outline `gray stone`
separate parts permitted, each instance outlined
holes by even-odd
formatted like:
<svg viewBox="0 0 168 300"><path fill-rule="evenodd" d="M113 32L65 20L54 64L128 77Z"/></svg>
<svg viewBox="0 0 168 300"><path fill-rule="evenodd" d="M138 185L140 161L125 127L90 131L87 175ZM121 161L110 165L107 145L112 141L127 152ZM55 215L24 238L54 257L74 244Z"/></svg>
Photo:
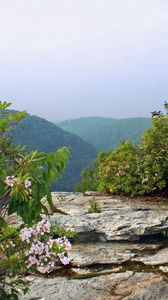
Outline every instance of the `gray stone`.
<svg viewBox="0 0 168 300"><path fill-rule="evenodd" d="M153 266L158 265L167 264L168 262L168 248L166 248L159 250L156 254L152 255L143 256L143 257L134 258L131 260L135 261L139 261L142 262L147 265L155 265Z"/></svg>
<svg viewBox="0 0 168 300"><path fill-rule="evenodd" d="M70 216L56 215L52 216L51 221L54 223L56 223L67 230L74 230L77 234L77 239L86 242L94 240L105 241L137 241L141 238L147 236L155 235L160 233L164 230L168 229L168 217L166 212L164 213L158 212L156 216L155 211L125 211L120 209L121 210L117 210L106 211L101 213L95 213L91 214Z"/></svg>
<svg viewBox="0 0 168 300"><path fill-rule="evenodd" d="M76 299L87 300L91 299L94 300L100 300L106 297L111 295L111 292L115 285L121 282L126 280L133 275L133 272L126 272L105 276L101 276L94 278L78 280L74 279L68 280L70 279L60 277L49 279L41 278L35 279L34 283L30 287L30 293L22 298L19 299L30 300L36 299L43 300L73 300L78 300Z"/></svg>
<svg viewBox="0 0 168 300"><path fill-rule="evenodd" d="M61 277L50 278L38 277L28 277L30 284L30 293L24 297L20 297L20 300L111 300L164 300L168 299L168 285L166 279L168 268L168 247L163 248L162 243L158 241L154 243L156 235L161 235L163 231L168 229L168 207L167 203L163 201L162 205L156 202L122 199L116 199L105 195L92 193L88 192L86 197L79 193L53 193L53 200L57 210L51 217L51 221L59 225L67 230L73 230L76 234L74 240L73 249L69 255L71 262L71 278ZM98 202L101 212L97 213L88 214L89 201L93 199Z"/></svg>
<svg viewBox="0 0 168 300"><path fill-rule="evenodd" d="M148 203L148 207L144 202L126 201L115 199L106 196L94 197L95 201L97 201L101 209L101 213L96 213L88 214L89 201L94 198L89 196L88 197L77 194L69 193L71 194L65 194L64 201L61 202L57 199L61 196L54 193L53 199L56 207L69 215L62 215L55 213L51 218L52 222L61 226L68 230L72 230L77 233L76 237L78 241L86 242L91 241L137 241L141 238L159 234L168 228L168 206L164 205L160 207L156 204Z"/></svg>
<svg viewBox="0 0 168 300"><path fill-rule="evenodd" d="M167 273L168 273L168 266L160 266L159 268L162 272Z"/></svg>
<svg viewBox="0 0 168 300"><path fill-rule="evenodd" d="M122 300L166 300L168 293L168 286L163 277L158 274L146 273L137 273L135 274L131 271L127 271L128 272L115 273L108 275L104 275L92 278L86 279L70 279L59 277L50 279L40 278L35 279L33 284L30 287L30 293L22 298L21 296L19 300L31 300L35 299L44 300L78 300L76 299L87 300L91 299L94 300Z"/></svg>
<svg viewBox="0 0 168 300"><path fill-rule="evenodd" d="M83 267L90 266L98 264L102 264L106 265L110 264L119 265L125 262L132 261L135 257L135 261L145 253L151 251L151 253L157 250L161 245L148 244L144 244L122 243L95 243L93 244L89 243L87 244L79 244L73 245L73 249L69 256L71 260L71 264L74 266Z"/></svg>
<svg viewBox="0 0 168 300"><path fill-rule="evenodd" d="M166 281L165 281L163 277L157 274L147 273L135 273L133 277L128 279L126 282L121 282L117 287L115 291L115 293L121 293L122 290L123 297L120 299L127 300L164 300L168 299L168 285ZM126 291L128 295L125 298L125 295Z"/></svg>

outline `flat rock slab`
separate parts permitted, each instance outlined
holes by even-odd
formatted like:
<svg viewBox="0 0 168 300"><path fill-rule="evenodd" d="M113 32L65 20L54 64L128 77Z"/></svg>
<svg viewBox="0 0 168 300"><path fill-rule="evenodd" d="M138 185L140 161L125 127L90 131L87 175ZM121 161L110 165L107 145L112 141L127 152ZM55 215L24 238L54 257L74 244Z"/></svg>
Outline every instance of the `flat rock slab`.
<svg viewBox="0 0 168 300"><path fill-rule="evenodd" d="M83 215L72 216L68 215L65 216L56 214L51 217L51 221L57 224L67 230L73 230L76 234L76 240L83 242L104 241L139 241L140 238L159 234L164 231L168 229L168 216L167 212L156 212L151 210L145 211L131 211L122 209L118 210L114 209L116 210L107 211L99 213L95 213Z"/></svg>
<svg viewBox="0 0 168 300"><path fill-rule="evenodd" d="M117 199L99 194L89 193L87 197L79 193L53 193L53 200L57 211L51 217L51 221L59 225L67 230L73 230L76 234L74 239L73 248L69 255L71 260L71 267L67 273L67 277L61 276L55 278L33 277L27 277L30 281L30 293L24 297L20 297L19 300L127 300L164 300L168 299L168 285L167 281L168 265L168 245L157 239L163 237L163 231L168 229L168 206L167 202L160 203L149 201L145 201L122 199ZM101 209L100 213L88 214L89 202L94 199Z"/></svg>
<svg viewBox="0 0 168 300"><path fill-rule="evenodd" d="M151 261L157 262L161 262L158 264L162 264L163 260L158 260L159 254L155 252L161 247L161 244L156 245L154 244L144 244L122 243L96 243L92 244L88 243L89 244L79 244L73 245L73 248L69 255L71 262L72 266L78 267L82 268L97 265L120 265L126 262L133 261L141 261L139 262L149 261L149 257L155 257L154 253L156 253L156 259ZM166 253L167 254L165 259L168 261L168 253L162 250L162 259ZM149 256L149 252L150 254L152 256Z"/></svg>
<svg viewBox="0 0 168 300"><path fill-rule="evenodd" d="M71 216L74 215L82 215L87 213L89 208L89 202L94 199L98 204L102 211L107 211L115 209L118 210L122 209L127 210L144 210L163 211L161 212L168 211L168 204L167 199L162 200L160 199L153 201L153 199L149 200L129 199L125 197L121 199L110 196L94 193L88 194L88 196L85 196L81 193L57 192L52 193L52 198L55 206Z"/></svg>
<svg viewBox="0 0 168 300"><path fill-rule="evenodd" d="M102 242L111 241L138 241L144 237L153 236L159 234L168 229L168 205L165 204L159 207L156 203L152 205L152 203L148 202L148 206L144 202L127 200L125 201L111 198L106 196L94 197L97 202L101 208L101 212L88 214L89 202L93 197L89 196L83 196L82 194L64 193L53 195L53 200L58 209L63 211L66 215L56 213L51 217L51 221L61 226L67 230L73 230L76 234L76 240L79 242L91 242L98 241Z"/></svg>
<svg viewBox="0 0 168 300"><path fill-rule="evenodd" d="M158 251L153 255L148 255L146 256L133 258L132 261L138 261L144 263L146 265L155 265L155 266L157 265L168 264L168 247L165 247L165 248Z"/></svg>
<svg viewBox="0 0 168 300"><path fill-rule="evenodd" d="M131 271L125 272L103 276L87 279L70 279L59 277L51 279L41 278L35 279L33 284L30 287L30 293L22 298L21 296L19 300L36 300L34 299L43 300L78 300L76 299L87 300L91 299L94 300L152 300L166 300L168 293L168 286L164 279L161 275L157 274L147 273L137 273L135 274Z"/></svg>

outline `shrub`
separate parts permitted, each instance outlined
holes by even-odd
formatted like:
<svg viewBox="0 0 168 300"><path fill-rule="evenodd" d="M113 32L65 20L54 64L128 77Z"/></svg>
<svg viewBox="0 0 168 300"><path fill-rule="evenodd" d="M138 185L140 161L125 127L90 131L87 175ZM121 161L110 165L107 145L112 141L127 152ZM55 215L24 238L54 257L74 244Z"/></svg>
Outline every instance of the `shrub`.
<svg viewBox="0 0 168 300"><path fill-rule="evenodd" d="M24 278L24 274L30 269L34 272L48 272L57 265L59 261L66 265L69 261L67 255L68 250L70 250L70 244L65 236L54 239L53 234L53 230L49 222L42 219L42 214L48 215L48 211L43 200L47 201L51 209L54 209L50 189L51 184L60 177L66 166L70 155L69 150L65 147L61 148L54 152L48 154L36 151L26 152L22 145L14 146L12 142L13 132L15 127L18 123L26 114L25 112L11 112L7 109L11 103L0 102L0 240L1 244L0 249L0 254L1 258L0 265L0 299L18 299L19 289L20 287L25 294L28 290ZM6 221L7 215L15 213L21 218L22 225L17 227L9 226Z"/></svg>
<svg viewBox="0 0 168 300"><path fill-rule="evenodd" d="M155 192L166 191L168 187L167 185L168 179L168 105L166 102L165 104L166 113L164 114L155 112L152 119L152 128L146 130L139 145L135 146L127 141L119 145L115 150L107 152L100 152L92 168L85 170L82 174L82 178L81 182L78 186L78 191L86 191L88 181L90 190L95 190L127 195L143 195ZM92 174L91 175L88 180L88 174ZM93 188L90 188L92 184Z"/></svg>
<svg viewBox="0 0 168 300"><path fill-rule="evenodd" d="M93 199L89 201L89 206L88 211L89 215L91 213L100 213L101 211L101 209L98 203L93 196Z"/></svg>

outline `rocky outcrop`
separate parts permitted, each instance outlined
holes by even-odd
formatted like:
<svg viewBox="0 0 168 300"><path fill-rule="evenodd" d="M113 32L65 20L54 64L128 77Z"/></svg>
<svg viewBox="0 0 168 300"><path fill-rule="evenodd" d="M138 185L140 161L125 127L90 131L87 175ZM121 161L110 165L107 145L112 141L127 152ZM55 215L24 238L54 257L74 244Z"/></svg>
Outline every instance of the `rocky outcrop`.
<svg viewBox="0 0 168 300"><path fill-rule="evenodd" d="M122 300L163 300L167 299L168 291L168 286L162 277L156 274L142 273L144 272L135 273L132 271L127 271L125 272L117 273L113 273L109 275L103 275L98 277L94 277L89 279L70 279L60 277L49 279L40 278L36 279L34 283L31 288L30 294L23 299L36 300L68 300L72 299L75 300L79 299L84 300Z"/></svg>
<svg viewBox="0 0 168 300"><path fill-rule="evenodd" d="M90 195L84 196L80 194L66 193L53 193L53 199L57 210L51 217L52 222L57 224L68 230L73 230L76 234L73 240L73 249L70 254L71 266L56 275L52 274L47 278L33 278L32 276L27 278L31 282L29 295L19 299L33 300L37 299L42 300L67 300L72 299L91 300L159 300L168 299L168 285L167 281L168 269L168 242L163 236L163 231L168 230L168 205L166 201L143 201L141 200L115 199L109 196L97 195ZM101 209L100 213L88 214L89 202L94 199L98 204Z"/></svg>
<svg viewBox="0 0 168 300"><path fill-rule="evenodd" d="M168 248L163 249L159 251L162 246L161 243L156 245L152 244L146 244L140 245L142 244L124 243L90 243L84 244L80 243L73 246L73 250L70 254L71 262L72 266L79 267L83 268L83 267L99 265L110 265L117 266L131 261L134 262L141 262L148 265L153 265L157 264L159 265L164 264L167 259L168 262ZM150 255L154 253L157 254Z"/></svg>
<svg viewBox="0 0 168 300"><path fill-rule="evenodd" d="M52 218L52 222L57 224L68 230L71 229L76 233L76 240L81 242L96 241L104 242L109 241L136 241L159 234L168 228L168 207L164 208L160 208L155 205L150 204L150 206L145 205L140 205L140 203L132 203L133 201L116 200L109 197L96 197L99 204L102 209L101 213L87 214L87 206L89 206L89 202L94 197L81 197L81 195L66 197L64 202L65 203L58 207L63 210L68 215L54 215Z"/></svg>

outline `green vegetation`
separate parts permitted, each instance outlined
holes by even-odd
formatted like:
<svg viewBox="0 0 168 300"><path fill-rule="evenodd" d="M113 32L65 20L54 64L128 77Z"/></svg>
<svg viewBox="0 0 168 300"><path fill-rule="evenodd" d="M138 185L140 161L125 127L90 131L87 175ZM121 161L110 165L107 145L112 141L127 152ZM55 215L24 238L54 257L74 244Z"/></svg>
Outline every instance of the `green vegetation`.
<svg viewBox="0 0 168 300"><path fill-rule="evenodd" d="M139 143L142 135L146 129L151 127L152 123L150 118L135 118L121 119L117 119L98 117L89 117L87 118L82 118L73 120L69 120L56 124L65 130L66 130L77 135L87 142L94 146L98 151L104 150L108 150L116 148L122 141L128 140L135 144Z"/></svg>
<svg viewBox="0 0 168 300"><path fill-rule="evenodd" d="M58 180L57 183L52 185L52 190L67 191L71 191L74 189L74 185L80 180L80 174L83 168L89 166L91 162L96 156L97 152L94 147L85 142L80 138L73 134L67 132L60 128L54 124L39 117L27 115L16 127L14 133L14 141L15 145L20 144L25 145L27 151L30 151L36 149L39 151L43 151L47 153L53 151L55 151L59 148L67 145L71 152L71 156L67 167L61 179Z"/></svg>
<svg viewBox="0 0 168 300"><path fill-rule="evenodd" d="M96 160L93 164L91 168L87 168L83 170L81 183L77 186L77 190L83 192L87 190L91 190L104 191L118 194L129 195L143 195L156 192L167 192L168 184L168 104L165 103L166 114L158 113L155 114L152 119L152 127L146 130L139 145L134 145L130 142L123 142L113 151L101 151L98 155Z"/></svg>
<svg viewBox="0 0 168 300"><path fill-rule="evenodd" d="M40 201L47 194L47 200L51 206L51 193L47 191L51 188L51 184L57 179L57 181L65 168L70 155L68 148L61 148L55 152L51 152L47 154L43 152L31 151L26 153L24 147L19 145L14 147L12 141L13 137L13 133L16 127L25 116L25 112L19 112L9 113L4 110L7 104L0 103L1 114L0 117L0 174L1 183L0 188L0 198L7 202L9 206L9 213L17 212L23 219L27 223L37 219L40 213L45 208ZM17 179L20 184L18 185L11 182L14 186L11 192L5 184L4 184L6 177L11 175L18 178ZM21 183L30 179L32 182L32 188L31 186L33 200L27 202L26 200L29 194L29 189L25 190Z"/></svg>
<svg viewBox="0 0 168 300"><path fill-rule="evenodd" d="M95 197L93 197L93 199L89 201L89 206L88 213L100 213L101 211L101 210L96 200L95 201Z"/></svg>
<svg viewBox="0 0 168 300"><path fill-rule="evenodd" d="M49 272L51 269L56 267L56 263L69 264L67 253L71 247L69 241L64 237L56 239L53 237L62 233L65 235L65 230L59 230L55 227L53 228L49 221L49 214L44 201L48 202L50 209L54 210L55 208L52 202L50 188L53 182L60 177L66 166L70 155L68 148L61 148L54 152L47 153L35 151L26 152L23 146L14 146L12 142L13 134L14 130L19 123L26 115L24 112L10 112L6 110L10 105L10 103L0 102L0 259L0 299L7 300L11 300L18 299L18 296L21 291L25 294L29 291L24 277L26 272L41 273ZM7 223L8 216L14 213L22 219L21 225L12 226ZM47 217L42 219L42 214ZM69 232L69 236L73 235Z"/></svg>

